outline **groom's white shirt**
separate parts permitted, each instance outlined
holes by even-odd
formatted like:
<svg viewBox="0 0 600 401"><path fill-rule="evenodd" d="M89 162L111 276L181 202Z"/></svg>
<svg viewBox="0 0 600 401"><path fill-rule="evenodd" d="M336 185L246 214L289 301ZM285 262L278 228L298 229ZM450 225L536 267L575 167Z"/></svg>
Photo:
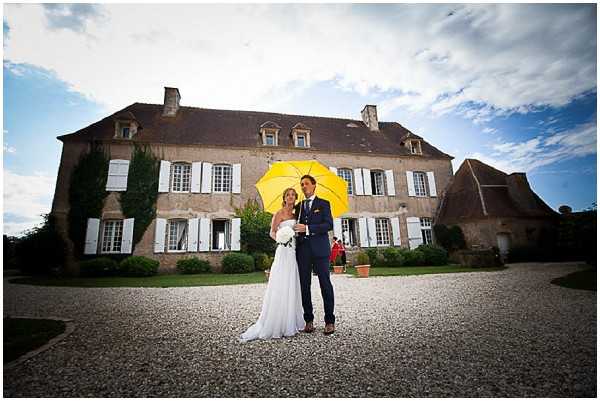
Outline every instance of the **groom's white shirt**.
<svg viewBox="0 0 600 401"><path fill-rule="evenodd" d="M315 197L315 195L314 193L311 197L307 198L308 202L308 210L310 211L312 204L313 201ZM309 228L307 224L306 226L306 236L310 235L309 230Z"/></svg>

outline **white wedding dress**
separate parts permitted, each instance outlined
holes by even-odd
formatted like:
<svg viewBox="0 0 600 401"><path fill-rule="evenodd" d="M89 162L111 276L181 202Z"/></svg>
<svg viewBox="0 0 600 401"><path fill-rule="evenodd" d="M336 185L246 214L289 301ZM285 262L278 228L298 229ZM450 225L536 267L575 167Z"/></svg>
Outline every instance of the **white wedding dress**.
<svg viewBox="0 0 600 401"><path fill-rule="evenodd" d="M303 329L304 325L299 276L295 248L295 238L292 238L292 247L280 245L277 246L274 259L270 271L270 275L265 294L260 315L257 322L250 327L241 335L240 340L244 342L256 339L280 338L284 336L292 336ZM278 230L287 225L291 227L297 222L292 219L281 221Z"/></svg>

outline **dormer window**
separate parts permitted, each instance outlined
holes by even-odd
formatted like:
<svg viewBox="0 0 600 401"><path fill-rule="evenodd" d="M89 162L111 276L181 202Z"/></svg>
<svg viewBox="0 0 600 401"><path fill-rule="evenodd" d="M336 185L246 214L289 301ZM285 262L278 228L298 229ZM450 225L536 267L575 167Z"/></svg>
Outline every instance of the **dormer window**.
<svg viewBox="0 0 600 401"><path fill-rule="evenodd" d="M121 137L125 139L130 139L130 127L126 126L128 127L121 127Z"/></svg>
<svg viewBox="0 0 600 401"><path fill-rule="evenodd" d="M276 133L274 132L266 132L264 136L265 139L264 144L268 146L276 146Z"/></svg>
<svg viewBox="0 0 600 401"><path fill-rule="evenodd" d="M420 141L416 140L410 140L409 143L411 154L422 154L421 148Z"/></svg>
<svg viewBox="0 0 600 401"><path fill-rule="evenodd" d="M262 144L265 146L278 146L278 134L281 127L275 123L270 121L267 121L261 125L259 132L260 132L262 140Z"/></svg>
<svg viewBox="0 0 600 401"><path fill-rule="evenodd" d="M310 148L310 128L305 125L301 123L297 123L292 129L292 134L294 142L295 147L302 148Z"/></svg>
<svg viewBox="0 0 600 401"><path fill-rule="evenodd" d="M142 128L140 124L134 115L130 112L121 112L114 116L115 126L115 138L124 139L132 139L136 134Z"/></svg>
<svg viewBox="0 0 600 401"><path fill-rule="evenodd" d="M305 134L297 134L296 139L296 146L299 147L306 147L306 138Z"/></svg>

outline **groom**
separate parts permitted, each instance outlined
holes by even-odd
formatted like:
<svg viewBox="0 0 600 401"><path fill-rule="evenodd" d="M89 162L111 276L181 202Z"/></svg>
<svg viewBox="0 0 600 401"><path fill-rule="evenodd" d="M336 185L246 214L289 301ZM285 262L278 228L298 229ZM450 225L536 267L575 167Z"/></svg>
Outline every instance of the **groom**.
<svg viewBox="0 0 600 401"><path fill-rule="evenodd" d="M296 256L298 265L305 324L304 332L309 333L314 332L314 318L311 297L311 273L314 267L319 279L325 312L325 324L324 334L329 335L335 331L334 300L334 291L330 280L329 267L330 244L327 232L333 230L333 221L329 201L314 196L316 181L311 175L304 175L301 179L301 187L306 199L295 207L295 216L297 220L300 214L299 223L294 226L294 230L298 233L296 244Z"/></svg>

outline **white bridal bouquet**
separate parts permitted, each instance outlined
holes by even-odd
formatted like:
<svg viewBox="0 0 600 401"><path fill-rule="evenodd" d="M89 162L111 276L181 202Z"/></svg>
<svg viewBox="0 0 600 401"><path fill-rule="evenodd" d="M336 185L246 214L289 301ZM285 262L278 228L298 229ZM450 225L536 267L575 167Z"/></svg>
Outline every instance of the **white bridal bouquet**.
<svg viewBox="0 0 600 401"><path fill-rule="evenodd" d="M276 236L276 242L281 245L291 247L292 245L292 240L295 234L294 230L290 227L289 226L285 226L283 227L277 231Z"/></svg>

